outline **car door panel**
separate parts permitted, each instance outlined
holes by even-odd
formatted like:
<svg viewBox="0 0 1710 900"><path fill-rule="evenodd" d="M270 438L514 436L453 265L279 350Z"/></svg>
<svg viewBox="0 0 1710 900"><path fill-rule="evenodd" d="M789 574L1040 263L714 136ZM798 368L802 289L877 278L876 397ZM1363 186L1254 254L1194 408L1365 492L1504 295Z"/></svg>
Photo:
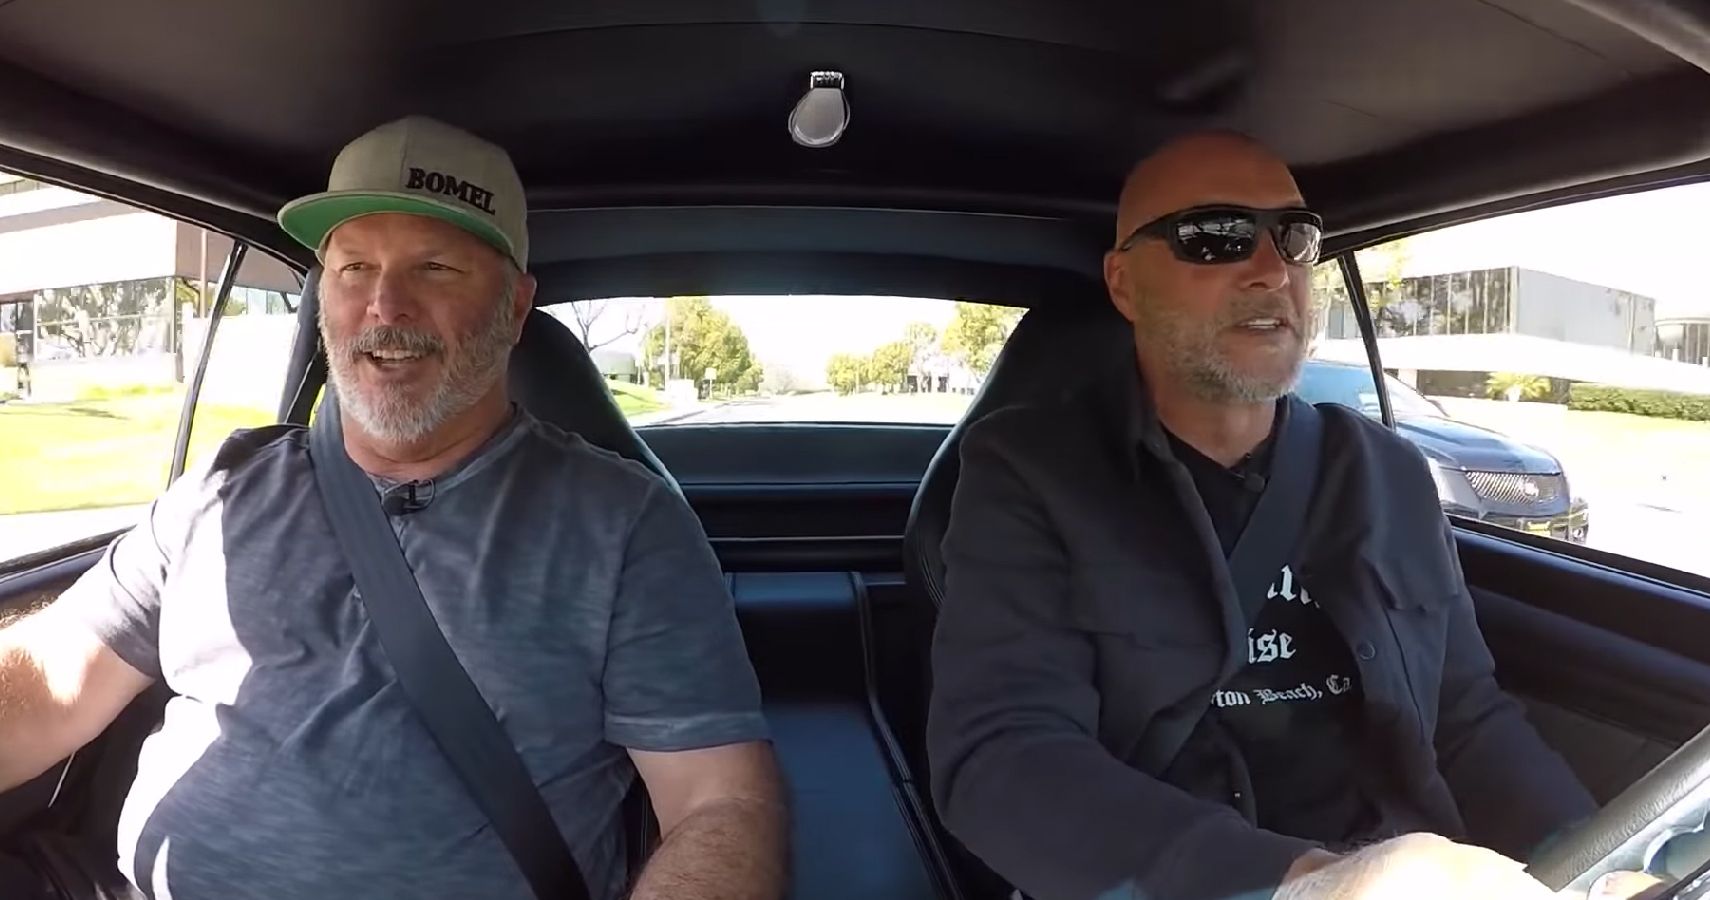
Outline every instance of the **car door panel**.
<svg viewBox="0 0 1710 900"><path fill-rule="evenodd" d="M1499 682L1523 702L1541 735L1564 755L1599 801L1608 800L1710 722L1710 645L1693 637L1710 633L1710 598L1691 590L1580 558L1578 547L1569 555L1546 542L1462 527L1457 532L1461 561L1476 604L1481 629L1496 661Z"/></svg>

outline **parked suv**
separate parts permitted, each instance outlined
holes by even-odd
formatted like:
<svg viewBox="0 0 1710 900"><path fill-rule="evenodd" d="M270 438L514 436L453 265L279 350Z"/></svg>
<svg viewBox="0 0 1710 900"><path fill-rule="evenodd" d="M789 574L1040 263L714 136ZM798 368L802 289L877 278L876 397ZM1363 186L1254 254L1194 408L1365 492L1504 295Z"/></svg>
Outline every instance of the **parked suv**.
<svg viewBox="0 0 1710 900"><path fill-rule="evenodd" d="M1573 497L1561 464L1553 455L1494 431L1451 419L1441 406L1395 378L1385 377L1398 432L1417 446L1428 460L1445 512L1515 529L1583 544L1588 537L1589 513L1585 500ZM1375 419L1381 416L1374 380L1368 367L1320 360L1307 360L1295 393L1311 403L1333 402L1351 407Z"/></svg>

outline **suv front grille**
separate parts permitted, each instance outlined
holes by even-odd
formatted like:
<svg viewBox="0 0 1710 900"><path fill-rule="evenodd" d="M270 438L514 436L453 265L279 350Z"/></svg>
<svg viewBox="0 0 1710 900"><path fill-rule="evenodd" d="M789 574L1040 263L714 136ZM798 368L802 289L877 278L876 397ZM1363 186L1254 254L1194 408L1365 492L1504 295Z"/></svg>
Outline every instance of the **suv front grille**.
<svg viewBox="0 0 1710 900"><path fill-rule="evenodd" d="M1503 473L1468 471L1467 477L1474 491L1482 500L1514 507L1543 507L1558 504L1566 492L1563 476L1557 474L1551 475L1516 473Z"/></svg>

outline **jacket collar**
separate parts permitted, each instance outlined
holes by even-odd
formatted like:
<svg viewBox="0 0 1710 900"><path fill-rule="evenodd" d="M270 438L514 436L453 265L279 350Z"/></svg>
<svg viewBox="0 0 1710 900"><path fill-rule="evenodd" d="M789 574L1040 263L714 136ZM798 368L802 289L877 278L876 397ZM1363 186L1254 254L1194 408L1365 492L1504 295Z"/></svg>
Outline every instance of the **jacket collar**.
<svg viewBox="0 0 1710 900"><path fill-rule="evenodd" d="M1105 413L1117 427L1117 434L1125 454L1136 465L1140 464L1140 453L1149 453L1161 460L1173 459L1173 455L1136 357L1129 352L1120 364L1113 365L1101 384L1105 385Z"/></svg>

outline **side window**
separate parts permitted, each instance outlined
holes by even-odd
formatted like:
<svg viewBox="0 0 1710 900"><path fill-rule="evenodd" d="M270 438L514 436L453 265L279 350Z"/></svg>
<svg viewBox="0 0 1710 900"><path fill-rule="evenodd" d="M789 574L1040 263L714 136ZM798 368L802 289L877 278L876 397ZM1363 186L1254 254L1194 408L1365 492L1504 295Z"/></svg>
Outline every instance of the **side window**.
<svg viewBox="0 0 1710 900"><path fill-rule="evenodd" d="M869 296L723 296L598 299L546 305L545 310L565 323L588 348L620 407L637 427L716 423L795 422L951 423L958 422L1024 310L988 302Z"/></svg>
<svg viewBox="0 0 1710 900"><path fill-rule="evenodd" d="M196 303L204 272L211 285L224 259L230 241L181 222L112 201L0 171L0 295L0 474L0 559L8 559L134 524L140 510L166 486L189 375L193 372L208 310Z"/></svg>
<svg viewBox="0 0 1710 900"><path fill-rule="evenodd" d="M296 312L302 289L300 275L280 261L252 248L239 268L209 351L206 372L193 413L191 437L186 456L186 472L204 462L233 431L275 423L285 384L289 356L297 328ZM192 359L199 359L208 333L218 276L217 270L204 287L200 279L184 279L180 294L191 307L184 312L192 324L185 332ZM211 257L223 262L232 244L228 237L211 235Z"/></svg>
<svg viewBox="0 0 1710 900"><path fill-rule="evenodd" d="M1710 528L1710 299L1701 288L1691 227L1710 197L1710 185L1689 185L1505 216L1410 237L1362 252L1360 262L1400 431L1431 459L1445 510L1449 513L1710 576L1701 538ZM1342 338L1358 338L1357 328L1339 329L1334 316L1322 342L1329 356ZM1644 222L1643 228L1609 227L1622 222Z"/></svg>

